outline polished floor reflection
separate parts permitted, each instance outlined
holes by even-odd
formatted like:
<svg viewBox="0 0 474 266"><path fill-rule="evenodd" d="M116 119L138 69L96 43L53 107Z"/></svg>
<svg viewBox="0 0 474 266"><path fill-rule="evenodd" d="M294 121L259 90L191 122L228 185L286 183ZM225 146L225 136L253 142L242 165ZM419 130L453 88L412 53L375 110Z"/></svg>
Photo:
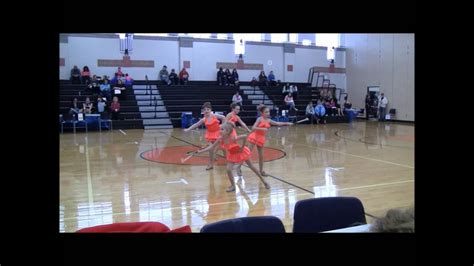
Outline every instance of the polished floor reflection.
<svg viewBox="0 0 474 266"><path fill-rule="evenodd" d="M285 152L287 156L264 163L264 169L274 177L266 177L272 188L266 191L250 169L242 167L244 179L237 180L238 187L236 193L225 193L228 183L224 166L218 164L212 171L206 171L204 165L160 163L146 160L140 155L150 150L170 152L163 147L205 145L203 131L184 132L180 129L148 130L120 130L60 135L60 185L59 232L72 232L85 227L116 222L159 221L173 228L189 224L196 233L204 224L224 219L245 216L272 215L279 217L284 222L287 232L291 232L294 204L301 199L331 196L354 196L361 199L368 215L382 216L389 208L408 207L414 203L414 125L406 124L367 122L355 122L351 124L305 125L269 129L266 146ZM187 157L184 153L168 155L178 158Z"/></svg>

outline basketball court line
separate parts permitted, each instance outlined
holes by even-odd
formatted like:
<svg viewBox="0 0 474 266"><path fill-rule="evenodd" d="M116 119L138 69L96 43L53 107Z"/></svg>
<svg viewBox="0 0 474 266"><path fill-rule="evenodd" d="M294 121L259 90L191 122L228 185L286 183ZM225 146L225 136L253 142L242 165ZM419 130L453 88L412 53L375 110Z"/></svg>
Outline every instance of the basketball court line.
<svg viewBox="0 0 474 266"><path fill-rule="evenodd" d="M299 186L284 180L280 178L276 177L272 175L267 175L269 176L280 181L290 185L294 187L313 194L315 193L311 191L303 188ZM180 141L184 142L193 146L201 148L201 147L192 143L182 139L174 136L170 134L165 133L161 131L160 132L160 133L168 135ZM223 158L225 157L219 154L216 154L216 156L219 156ZM244 164L242 165L248 168L250 168L245 164Z"/></svg>
<svg viewBox="0 0 474 266"><path fill-rule="evenodd" d="M405 183L409 182L413 182L415 180L408 180L404 181L394 182L388 183L384 183L372 185L353 187L346 188L336 189L336 191L345 191L354 189L358 189L366 187L383 186ZM200 204L198 205L189 205L173 207L165 208L159 210L171 210L184 208L188 208L192 209L196 207L196 206L200 206ZM207 206L214 206L233 203L237 203L241 201L239 200L232 200L234 201L219 202L215 203L207 204ZM112 216L129 214L140 213L140 211L133 211L131 212L119 212L111 214ZM78 219L79 217L67 217L62 219L65 220L63 221ZM270 196L257 199L259 200L266 200L272 198L271 194L268 195ZM81 215L80 217L89 216L100 216L105 214L93 214L91 215ZM365 212L366 215L373 218L377 218L377 217L369 213ZM306 195L306 193L297 193L299 194L295 194L295 197L299 196ZM305 190L305 192L309 192L309 190ZM314 191L309 193L314 194Z"/></svg>
<svg viewBox="0 0 474 266"><path fill-rule="evenodd" d="M404 146L400 146L390 145L379 143L374 143L363 140L365 137L359 138L361 139L356 140L339 135L339 132L347 131L344 129L340 130L336 130L336 132L334 132L334 135L342 139L351 141L356 142L358 142L373 145L379 145L384 147L393 148L399 148L408 149L412 149L412 147Z"/></svg>
<svg viewBox="0 0 474 266"><path fill-rule="evenodd" d="M91 171L90 166L90 162L88 144L88 138L89 137L85 136L85 150L86 162L87 180L88 197L89 205L93 206L93 196Z"/></svg>
<svg viewBox="0 0 474 266"><path fill-rule="evenodd" d="M119 129L119 130L122 134L127 135L123 130Z"/></svg>
<svg viewBox="0 0 474 266"><path fill-rule="evenodd" d="M382 186L397 184L405 183L414 182L414 180L403 180L405 181L390 182L386 183L382 183L370 185L354 187L347 188L337 189L337 191L354 190L355 189L368 188Z"/></svg>
<svg viewBox="0 0 474 266"><path fill-rule="evenodd" d="M293 144L311 148L323 150L331 152L355 157L373 161L381 162L386 164L390 164L407 168L414 169L415 167L413 166L395 163L393 162L367 157L353 154L343 152L331 150L329 149L323 148L309 144L303 144L296 142L293 143Z"/></svg>
<svg viewBox="0 0 474 266"><path fill-rule="evenodd" d="M312 191L306 189L277 177L272 175L267 175L275 179L285 183L299 189L314 195L316 194ZM161 133L172 137L178 140L197 147L201 147L192 143L161 131L158 131ZM364 157L350 154L346 154L358 157L360 157L366 159L380 161L401 166L405 165L402 165L386 161L369 158ZM378 186L389 185L397 183L398 182L392 183L394 182L390 183L386 183L371 185L365 186L366 187L371 187ZM338 189L335 191L344 190L357 189L364 188L364 186L362 186L358 187L342 189ZM366 212L365 213L365 214L371 217L375 217L374 216ZM414 182L414 180L412 181L404 181L401 183L410 182ZM404 167L413 168L415 167L406 166ZM215 155L219 156L224 157L221 155L217 154ZM244 164L245 167L249 168L248 166ZM337 151L327 150L330 151L335 152ZM296 142L295 144L297 144L302 145ZM230 203L234 202L233 200L232 202L228 202ZM320 147L315 147L318 148ZM319 148L322 149L324 148Z"/></svg>

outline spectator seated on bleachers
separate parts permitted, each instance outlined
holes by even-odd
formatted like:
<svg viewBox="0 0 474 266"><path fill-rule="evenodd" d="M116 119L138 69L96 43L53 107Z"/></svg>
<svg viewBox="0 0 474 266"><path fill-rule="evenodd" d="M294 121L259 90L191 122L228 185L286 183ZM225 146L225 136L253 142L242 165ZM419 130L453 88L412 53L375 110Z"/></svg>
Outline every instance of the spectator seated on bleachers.
<svg viewBox="0 0 474 266"><path fill-rule="evenodd" d="M234 68L232 72L232 85L238 86L239 84L239 76L237 70Z"/></svg>
<svg viewBox="0 0 474 266"><path fill-rule="evenodd" d="M125 75L125 87L131 87L133 84L133 80L128 74L127 72Z"/></svg>
<svg viewBox="0 0 474 266"><path fill-rule="evenodd" d="M69 114L71 115L76 114L76 115L80 112L81 108L80 110L77 98L74 98L71 103L70 109L69 110Z"/></svg>
<svg viewBox="0 0 474 266"><path fill-rule="evenodd" d="M81 72L82 79L82 83L85 84L89 84L91 80L91 76L90 76L91 74L89 69L88 66L84 66L83 69L82 74Z"/></svg>
<svg viewBox="0 0 474 266"><path fill-rule="evenodd" d="M87 85L86 90L87 90L94 94L99 94L100 92L100 79L99 81L96 75L94 75L90 83Z"/></svg>
<svg viewBox="0 0 474 266"><path fill-rule="evenodd" d="M125 84L123 84L122 80L119 79L117 84L113 87L113 91L112 92L113 96L118 96L121 100L125 100L126 98L126 89Z"/></svg>
<svg viewBox="0 0 474 266"><path fill-rule="evenodd" d="M81 84L81 73L79 68L75 65L74 66L72 70L71 68L71 72L70 79L72 84Z"/></svg>
<svg viewBox="0 0 474 266"><path fill-rule="evenodd" d="M276 86L277 82L276 84L274 73L273 75L273 71L270 71L270 73L268 77L268 81L270 86Z"/></svg>
<svg viewBox="0 0 474 266"><path fill-rule="evenodd" d="M335 99L333 98L331 98L330 101L329 106L330 104L331 111L331 115L334 116L338 116L338 112Z"/></svg>
<svg viewBox="0 0 474 266"><path fill-rule="evenodd" d="M344 100L343 109L343 113L346 114L348 113L346 112L352 108L352 103L347 99L347 95Z"/></svg>
<svg viewBox="0 0 474 266"><path fill-rule="evenodd" d="M316 119L314 107L312 102L310 101L307 106L305 114L308 119L309 119L311 124L315 121L317 122L317 117Z"/></svg>
<svg viewBox="0 0 474 266"><path fill-rule="evenodd" d="M239 105L242 111L243 111L242 104L243 100L241 96L239 95L239 91L235 91L237 92L233 95L232 99L232 103Z"/></svg>
<svg viewBox="0 0 474 266"><path fill-rule="evenodd" d="M162 69L163 70L160 70L159 74L159 78L163 83L165 85L169 85L167 86L171 85L171 82L169 78L169 74L167 70L167 66L165 64Z"/></svg>
<svg viewBox="0 0 474 266"><path fill-rule="evenodd" d="M93 112L94 108L93 103L91 102L89 97L86 97L86 99L84 103L83 104L83 108L79 111L82 113L87 114L91 114Z"/></svg>
<svg viewBox="0 0 474 266"><path fill-rule="evenodd" d="M121 71L121 67L118 67L118 69L116 73L115 71L115 76L118 78L120 78L124 76L123 72Z"/></svg>
<svg viewBox="0 0 474 266"><path fill-rule="evenodd" d="M290 94L286 95L284 101L286 105L287 105L290 110L293 109L296 111L298 111L298 110L295 106L294 99L293 101L293 96Z"/></svg>
<svg viewBox="0 0 474 266"><path fill-rule="evenodd" d="M325 98L324 105L324 106L326 110L326 114L327 116L331 116L332 114L332 107L330 101L330 100L328 97L326 100Z"/></svg>
<svg viewBox="0 0 474 266"><path fill-rule="evenodd" d="M169 73L169 78L171 82L171 84L176 85L180 84L179 83L179 79L178 76L175 72L175 69L172 69L170 75Z"/></svg>
<svg viewBox="0 0 474 266"><path fill-rule="evenodd" d="M323 123L326 124L326 117L325 119L326 113L326 108L324 107L324 103L322 103L319 99L317 103L317 104L314 109L314 114L316 118L317 124L319 124L319 122L321 119L325 122ZM323 100L324 102L326 101L324 100Z"/></svg>
<svg viewBox="0 0 474 266"><path fill-rule="evenodd" d="M118 75L116 73L113 78L110 80L110 84L113 86L117 84L119 79Z"/></svg>
<svg viewBox="0 0 474 266"><path fill-rule="evenodd" d="M180 71L179 76L180 81L181 85L187 85L188 79L189 79L189 75L187 71L186 72L186 68L182 67L184 68Z"/></svg>
<svg viewBox="0 0 474 266"><path fill-rule="evenodd" d="M266 76L264 71L262 70L258 78L258 81L261 86L268 86L268 81L267 76Z"/></svg>
<svg viewBox="0 0 474 266"><path fill-rule="evenodd" d="M233 82L232 75L229 69L226 69L224 73L226 82L226 86L233 85Z"/></svg>
<svg viewBox="0 0 474 266"><path fill-rule="evenodd" d="M100 94L104 97L106 97L109 101L111 98L111 89L110 84L109 84L107 79L104 79L103 84L100 85Z"/></svg>
<svg viewBox="0 0 474 266"><path fill-rule="evenodd" d="M220 67L217 73L217 84L218 82L219 86L223 86L227 85L227 78L224 71L223 71L222 67Z"/></svg>

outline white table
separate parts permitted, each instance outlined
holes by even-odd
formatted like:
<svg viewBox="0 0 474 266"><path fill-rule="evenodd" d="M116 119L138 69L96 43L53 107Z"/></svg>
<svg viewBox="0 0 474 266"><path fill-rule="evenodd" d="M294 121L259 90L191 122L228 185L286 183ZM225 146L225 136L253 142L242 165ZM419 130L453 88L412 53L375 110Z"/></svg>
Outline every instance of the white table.
<svg viewBox="0 0 474 266"><path fill-rule="evenodd" d="M370 228L371 224L363 224L365 225L353 226L355 227L350 227L339 229L328 231L322 232L325 233L366 233L370 232Z"/></svg>

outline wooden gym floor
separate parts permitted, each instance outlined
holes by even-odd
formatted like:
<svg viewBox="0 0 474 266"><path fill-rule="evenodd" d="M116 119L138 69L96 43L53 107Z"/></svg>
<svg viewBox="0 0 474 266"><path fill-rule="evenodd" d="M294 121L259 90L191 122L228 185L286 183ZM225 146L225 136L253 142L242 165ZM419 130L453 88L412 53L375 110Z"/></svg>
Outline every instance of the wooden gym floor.
<svg viewBox="0 0 474 266"><path fill-rule="evenodd" d="M224 192L229 185L222 159L218 159L213 170L205 171L208 152L181 163L181 159L186 157L186 152L197 149L196 145L204 145L203 129L186 133L179 129L147 130L119 130L83 133L66 133L60 135L60 187L59 232L73 232L81 228L117 222L156 221L167 224L171 229L190 224L194 232L198 232L203 225L223 219L248 216L271 215L279 217L285 225L287 232L291 232L294 206L297 201L314 197L339 196L356 196L363 202L369 224L373 216L382 216L389 208L403 208L414 205L414 124L357 121L351 124L299 125L288 127L272 127L267 134L264 170L271 176L265 177L272 187L268 191L259 182L256 175L247 167L242 167L244 178L237 182L237 191L233 193ZM254 164L257 168L259 163L253 159Z"/></svg>

